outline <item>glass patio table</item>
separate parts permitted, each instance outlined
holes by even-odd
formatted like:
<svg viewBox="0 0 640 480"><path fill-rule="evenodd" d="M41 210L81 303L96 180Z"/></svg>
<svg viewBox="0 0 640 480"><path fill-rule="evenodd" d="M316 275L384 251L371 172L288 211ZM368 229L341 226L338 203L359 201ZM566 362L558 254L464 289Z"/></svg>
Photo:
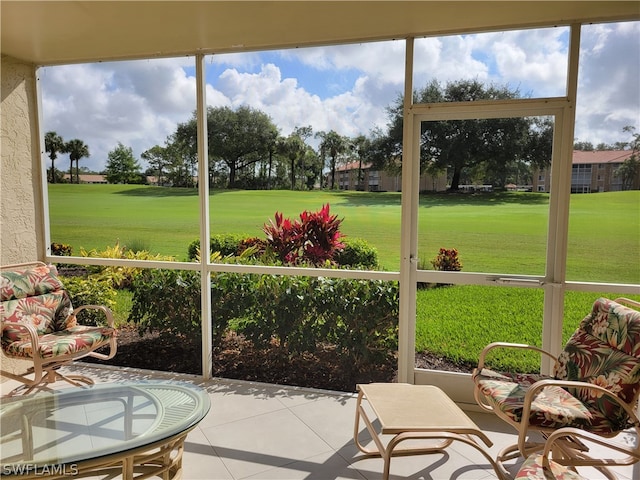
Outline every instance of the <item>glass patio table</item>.
<svg viewBox="0 0 640 480"><path fill-rule="evenodd" d="M206 392L200 388L186 383L162 382L129 382L68 389L2 400L0 407L0 474L3 478L42 479L104 475L120 476L125 480L130 480L140 476L160 476L165 480L182 478L182 455L186 436L202 420L209 410L211 403Z"/></svg>

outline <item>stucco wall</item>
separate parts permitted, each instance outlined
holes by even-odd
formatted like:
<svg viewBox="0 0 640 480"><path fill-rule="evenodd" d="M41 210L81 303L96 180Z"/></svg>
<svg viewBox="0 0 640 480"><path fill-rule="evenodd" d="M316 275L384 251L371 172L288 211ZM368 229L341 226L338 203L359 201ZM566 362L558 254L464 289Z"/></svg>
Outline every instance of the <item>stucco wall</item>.
<svg viewBox="0 0 640 480"><path fill-rule="evenodd" d="M39 252L45 252L39 246L42 242L42 216L39 210L40 200L40 169L38 160L39 156L33 153L38 149L35 74L35 67L7 56L1 56L1 80L0 89L1 97L0 114L1 118L0 161L0 265L37 260L40 256Z"/></svg>

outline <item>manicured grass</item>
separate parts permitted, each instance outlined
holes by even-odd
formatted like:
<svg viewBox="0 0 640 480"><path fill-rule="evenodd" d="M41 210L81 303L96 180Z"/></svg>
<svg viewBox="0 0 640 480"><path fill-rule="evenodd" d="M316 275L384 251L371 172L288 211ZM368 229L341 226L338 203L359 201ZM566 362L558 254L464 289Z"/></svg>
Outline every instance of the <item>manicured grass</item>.
<svg viewBox="0 0 640 480"><path fill-rule="evenodd" d="M535 193L498 193L487 195L427 195L420 197L418 255L427 265L441 247L458 249L464 271L530 274L544 274L548 213L548 195ZM199 236L198 198L196 190L127 185L57 185L49 185L49 195L52 241L72 245L74 254L79 254L81 247L100 250L115 243L143 243L154 253L172 255L179 260L186 260L188 244ZM304 210L317 210L325 203L331 204L331 212L344 219L340 230L348 236L365 239L377 248L382 267L387 270L399 270L400 245L401 193L254 191L213 191L210 200L211 233L239 233L263 237L262 227L278 211L294 219ZM640 283L640 191L572 195L571 204L568 264L567 270L569 279L618 283Z"/></svg>
<svg viewBox="0 0 640 480"><path fill-rule="evenodd" d="M424 195L420 199L418 251L420 259L428 265L440 247L457 248L465 271L540 275L544 273L549 195L533 193L501 193L488 195ZM142 244L152 252L175 256L179 260L186 260L188 244L199 236L198 198L196 190L124 185L49 185L52 242L72 244L74 254L79 254L80 248L101 250L117 242ZM542 294L541 290L474 286L454 286L418 291L416 351L428 350L456 361L474 362L484 345L497 340L540 345L542 322ZM401 193L255 191L214 191L210 199L211 233L239 233L263 237L262 226L278 211L295 219L302 210L316 210L328 202L332 212L344 219L341 230L347 236L365 239L377 248L382 266L387 270L399 270ZM640 191L572 195L571 201L567 275L570 280L622 283L640 283ZM567 296L563 340L567 338L600 294L568 292ZM496 356L497 363L526 371L536 369L538 359L510 354ZM616 297L605 292L601 296Z"/></svg>
<svg viewBox="0 0 640 480"><path fill-rule="evenodd" d="M458 285L422 290L418 293L416 324L416 351L428 351L454 361L475 364L482 349L489 343L498 341L541 346L543 306L543 291L535 289ZM599 296L614 299L618 296L608 292L595 293L584 292L566 292L562 345L566 342L583 318L590 312L593 303ZM501 349L489 358L493 367L532 373L539 368L539 354L526 354L521 351ZM640 301L640 295L626 295L626 297Z"/></svg>

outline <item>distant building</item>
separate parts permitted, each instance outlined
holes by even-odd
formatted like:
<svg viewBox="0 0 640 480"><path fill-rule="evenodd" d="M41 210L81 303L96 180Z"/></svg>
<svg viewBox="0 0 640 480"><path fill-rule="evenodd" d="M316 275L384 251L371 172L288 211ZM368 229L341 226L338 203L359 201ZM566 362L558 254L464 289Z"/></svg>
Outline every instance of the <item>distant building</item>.
<svg viewBox="0 0 640 480"><path fill-rule="evenodd" d="M378 191L382 192L386 191L395 192L401 191L402 187L402 182L400 174L395 175L387 173L386 171L373 169L371 163L364 164L360 167L359 162L354 162L336 168L336 173L335 182L338 189L343 190L356 190L373 192ZM428 174L423 174L420 179L419 191L444 191L447 187L447 179L445 172L435 177ZM328 181L327 184L330 185L330 172L327 176Z"/></svg>
<svg viewBox="0 0 640 480"><path fill-rule="evenodd" d="M98 174L82 174L82 172L79 176L79 183L102 184L107 184L106 176ZM65 173L63 177L66 181L69 181L69 174ZM74 176L74 184L75 182L75 174Z"/></svg>
<svg viewBox="0 0 640 480"><path fill-rule="evenodd" d="M584 193L618 191L622 191L622 177L617 174L618 169L634 152L630 150L612 150L584 151L574 150L572 160L571 193ZM549 168L541 171L535 171L533 177L533 191L542 192L549 192L551 187L551 178ZM632 189L640 189L640 172L637 172L636 177L633 182Z"/></svg>

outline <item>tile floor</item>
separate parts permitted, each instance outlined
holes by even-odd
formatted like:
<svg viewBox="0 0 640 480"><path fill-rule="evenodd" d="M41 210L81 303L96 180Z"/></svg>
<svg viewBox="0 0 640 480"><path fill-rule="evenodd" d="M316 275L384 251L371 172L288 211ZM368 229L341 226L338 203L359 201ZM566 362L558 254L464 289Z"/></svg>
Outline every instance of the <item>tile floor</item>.
<svg viewBox="0 0 640 480"><path fill-rule="evenodd" d="M365 458L357 449L352 439L356 396L350 394L220 379L205 381L193 376L108 367L74 366L73 370L91 376L97 382L111 382L137 379L186 381L199 385L209 393L212 407L208 414L187 437L183 463L185 480L234 480L238 479L295 480L381 479L383 464L380 458ZM488 461L470 446L455 443L443 454L397 457L391 461L390 480L409 479L436 480L459 479L497 479ZM498 451L516 440L513 429L490 414L474 412L466 412L495 444L488 450L494 459ZM620 480L640 479L640 465L617 470ZM6 395L18 383L7 381L0 384L2 394ZM605 478L593 469L583 469L583 474L590 479Z"/></svg>

